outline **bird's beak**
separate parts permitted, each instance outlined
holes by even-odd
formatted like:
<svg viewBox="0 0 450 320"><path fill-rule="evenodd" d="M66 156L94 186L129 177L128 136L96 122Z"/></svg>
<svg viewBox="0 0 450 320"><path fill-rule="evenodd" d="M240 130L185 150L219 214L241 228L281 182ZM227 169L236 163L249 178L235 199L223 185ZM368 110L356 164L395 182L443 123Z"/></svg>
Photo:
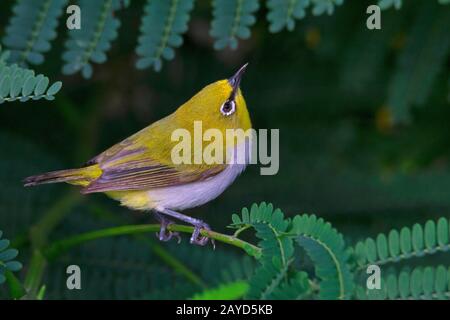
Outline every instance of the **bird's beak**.
<svg viewBox="0 0 450 320"><path fill-rule="evenodd" d="M233 89L231 96L234 97L236 94L238 90L240 85L241 79L248 65L248 63L246 63L230 78L228 80Z"/></svg>

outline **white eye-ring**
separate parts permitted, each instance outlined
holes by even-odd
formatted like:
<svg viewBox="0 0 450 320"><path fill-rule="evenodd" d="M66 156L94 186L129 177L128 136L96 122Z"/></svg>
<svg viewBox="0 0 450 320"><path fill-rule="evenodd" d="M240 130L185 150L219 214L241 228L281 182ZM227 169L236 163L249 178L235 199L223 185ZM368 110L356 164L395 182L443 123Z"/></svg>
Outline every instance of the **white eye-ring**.
<svg viewBox="0 0 450 320"><path fill-rule="evenodd" d="M236 109L235 102L232 100L228 100L221 106L220 111L221 113L226 116L229 116L234 113Z"/></svg>

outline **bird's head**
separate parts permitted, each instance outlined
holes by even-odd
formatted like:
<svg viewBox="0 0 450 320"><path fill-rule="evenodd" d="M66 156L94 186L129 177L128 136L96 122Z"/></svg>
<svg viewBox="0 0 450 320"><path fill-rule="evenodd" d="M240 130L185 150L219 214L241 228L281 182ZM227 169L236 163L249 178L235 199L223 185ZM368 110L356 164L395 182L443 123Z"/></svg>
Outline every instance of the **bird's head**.
<svg viewBox="0 0 450 320"><path fill-rule="evenodd" d="M251 128L251 122L245 101L240 88L241 79L245 71L248 64L244 64L231 78L217 81L205 87L177 110L177 117L181 117L190 121L202 121L204 131L213 128L223 131L227 129L241 129L246 130Z"/></svg>

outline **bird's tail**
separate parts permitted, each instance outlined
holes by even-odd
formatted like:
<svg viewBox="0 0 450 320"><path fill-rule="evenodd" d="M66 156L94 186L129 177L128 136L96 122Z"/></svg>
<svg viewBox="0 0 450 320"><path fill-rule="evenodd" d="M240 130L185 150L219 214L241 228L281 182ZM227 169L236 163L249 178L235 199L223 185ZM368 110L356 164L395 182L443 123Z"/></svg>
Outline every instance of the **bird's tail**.
<svg viewBox="0 0 450 320"><path fill-rule="evenodd" d="M96 165L87 167L83 168L63 170L50 172L28 177L24 179L24 186L34 186L42 184L55 183L65 182L76 185L86 186L101 175L101 169Z"/></svg>

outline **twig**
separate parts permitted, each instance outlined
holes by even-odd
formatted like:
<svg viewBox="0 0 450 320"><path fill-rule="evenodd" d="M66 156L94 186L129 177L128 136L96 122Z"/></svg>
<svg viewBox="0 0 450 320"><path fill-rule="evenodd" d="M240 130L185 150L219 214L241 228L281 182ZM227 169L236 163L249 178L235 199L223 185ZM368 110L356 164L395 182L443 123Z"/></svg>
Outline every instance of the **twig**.
<svg viewBox="0 0 450 320"><path fill-rule="evenodd" d="M145 233L151 233L159 231L161 225L155 224L148 224L146 225L128 225L103 229L77 235L54 242L48 245L44 251L44 255L49 259L53 259L73 247L86 242L102 238L123 235ZM201 230L201 235L209 237L211 239L235 246L244 250L248 254L258 259L261 255L261 249L254 245L233 236L227 235L212 231L205 230ZM167 227L169 231L188 233L193 233L194 228L190 226L172 224Z"/></svg>

